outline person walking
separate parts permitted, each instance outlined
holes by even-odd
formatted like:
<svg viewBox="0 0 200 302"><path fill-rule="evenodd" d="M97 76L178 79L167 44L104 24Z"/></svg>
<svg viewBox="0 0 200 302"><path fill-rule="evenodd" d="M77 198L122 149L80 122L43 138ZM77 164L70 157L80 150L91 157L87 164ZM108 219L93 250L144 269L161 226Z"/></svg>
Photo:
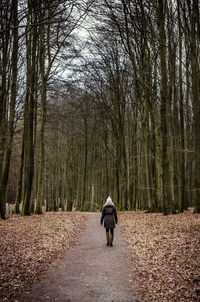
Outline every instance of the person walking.
<svg viewBox="0 0 200 302"><path fill-rule="evenodd" d="M103 222L104 219L104 228L106 229L106 233L107 245L109 246L113 246L114 233L115 223L116 225L118 220L117 213L114 203L112 201L111 197L109 196L106 201L104 205L102 211L101 220L100 222L102 226Z"/></svg>

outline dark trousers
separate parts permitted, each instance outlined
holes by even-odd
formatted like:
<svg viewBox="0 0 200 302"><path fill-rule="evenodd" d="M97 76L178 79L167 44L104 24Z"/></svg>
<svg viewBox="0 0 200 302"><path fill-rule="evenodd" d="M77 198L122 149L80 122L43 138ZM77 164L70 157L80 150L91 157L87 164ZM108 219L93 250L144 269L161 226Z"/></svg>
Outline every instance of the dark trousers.
<svg viewBox="0 0 200 302"><path fill-rule="evenodd" d="M110 235L111 233L113 236L114 233L114 229L112 228L106 228L106 232L108 232L108 234L110 230Z"/></svg>

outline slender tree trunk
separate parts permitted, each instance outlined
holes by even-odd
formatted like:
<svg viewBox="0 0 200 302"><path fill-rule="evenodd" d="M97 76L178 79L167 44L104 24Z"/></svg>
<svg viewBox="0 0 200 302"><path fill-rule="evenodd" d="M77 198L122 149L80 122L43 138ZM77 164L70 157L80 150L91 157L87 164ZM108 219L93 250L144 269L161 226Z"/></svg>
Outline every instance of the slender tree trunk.
<svg viewBox="0 0 200 302"><path fill-rule="evenodd" d="M178 192L178 169L176 154L177 150L176 149L180 150L177 141L179 142L179 129L178 125L177 112L177 96L174 88L177 84L175 74L176 74L175 65L175 59L174 40L172 28L173 24L171 24L170 15L171 11L169 7L167 7L167 21L168 43L168 68L169 72L168 91L168 98L167 103L168 101L167 111L168 121L167 125L168 139L167 143L168 147L169 165L169 185L171 196L171 202L174 206L176 199L177 204ZM177 138L174 137L178 136Z"/></svg>
<svg viewBox="0 0 200 302"><path fill-rule="evenodd" d="M11 30L8 30L0 34L0 51L1 49L0 58L0 75L1 79L0 88L0 179L2 174L3 168L3 164L4 156L6 148L6 142L7 120L7 102L9 86L8 72L9 56L10 31ZM10 13L10 5L11 5L10 1L5 2L1 1L0 4L0 16L1 18L0 27L2 31L5 29L10 27ZM2 204L2 208L4 207Z"/></svg>
<svg viewBox="0 0 200 302"><path fill-rule="evenodd" d="M41 41L40 50L40 72L42 81L41 98L41 110L40 131L40 158L39 169L38 184L37 201L35 213L40 214L42 213L42 208L41 210L43 200L43 196L44 176L45 156L45 147L44 136L46 117L46 101L47 81L44 66L45 62L43 61L45 60L43 47L44 47L43 43L45 42ZM42 37L41 40L43 40Z"/></svg>
<svg viewBox="0 0 200 302"><path fill-rule="evenodd" d="M35 98L34 100L35 93L35 87L36 65L37 67L36 60L36 56L37 30L36 26L30 30L30 33L27 33L27 91L26 96L27 100L26 101L27 107L25 110L25 144L26 149L24 155L25 156L24 161L24 168L25 166L24 175L24 197L23 202L22 215L30 215L30 202L31 198L32 188L34 173L34 154L33 135L34 113ZM33 23L37 23L37 5L33 8L32 4L29 0L28 4L29 6L29 16L28 16ZM31 62L29 61L31 56ZM28 24L29 20L28 18Z"/></svg>
<svg viewBox="0 0 200 302"><path fill-rule="evenodd" d="M177 2L178 15L179 35L179 97L180 117L180 143L181 147L180 168L181 179L180 186L180 202L179 209L180 207L180 212L182 212L187 208L185 202L185 155L184 151L185 147L185 143L184 122L184 114L183 93L183 89L182 85L183 81L182 70L182 27L180 15L180 4L178 0Z"/></svg>
<svg viewBox="0 0 200 302"><path fill-rule="evenodd" d="M138 110L136 107L134 117L134 134L133 141L134 139L133 146L133 150L134 162L133 160L134 166L134 173L133 180L134 178L133 189L133 209L136 210L137 208L138 190L138 156L137 139L137 135L138 127L137 122L138 114Z"/></svg>
<svg viewBox="0 0 200 302"><path fill-rule="evenodd" d="M15 202L15 214L18 214L20 212L19 207L21 201L22 193L22 187L23 173L24 157L24 136L23 134L22 143L21 158L21 162L19 176L18 182L17 191Z"/></svg>
<svg viewBox="0 0 200 302"><path fill-rule="evenodd" d="M38 184L37 199L36 208L35 212L38 214L42 214L43 193L44 185L44 181L45 159L45 145L44 138L46 119L46 104L47 86L48 70L45 74L45 56L46 52L45 47L45 26L41 24L39 31L40 31L39 48L39 62L41 81L41 109L40 130L40 156L39 169ZM42 15L42 21L43 19L43 13ZM51 41L47 41L48 44ZM48 59L50 60L50 56ZM49 40L49 35L48 38Z"/></svg>
<svg viewBox="0 0 200 302"><path fill-rule="evenodd" d="M191 169L191 158L190 154L187 150L191 150L191 152L193 148L192 144L191 129L191 118L190 99L190 85L189 66L190 62L189 55L187 48L187 40L185 35L185 43L186 63L186 72L185 70L186 76L186 86L185 101L185 105L186 125L185 142L186 146L186 150L187 152L185 152L186 159L186 192L185 199L186 207L190 205L191 203L192 198L191 189L191 174L192 176Z"/></svg>
<svg viewBox="0 0 200 302"><path fill-rule="evenodd" d="M12 24L14 28L13 30L13 34L12 57L12 69L11 86L10 107L8 127L7 140L7 147L3 163L3 168L0 181L0 216L1 218L5 218L5 197L8 179L9 176L10 162L12 147L14 131L15 107L17 94L17 74L18 52L18 1L16 0L12 0L11 15L12 13Z"/></svg>
<svg viewBox="0 0 200 302"><path fill-rule="evenodd" d="M81 210L83 211L85 207L86 197L86 187L87 175L87 171L88 155L88 132L87 117L84 117L84 121L85 137L85 148L84 159L84 163L83 180L82 194L81 203Z"/></svg>
<svg viewBox="0 0 200 302"><path fill-rule="evenodd" d="M194 135L195 157L195 177L194 200L194 206L195 204L194 212L196 213L200 213L200 168L199 170L200 164L200 102L199 79L198 66L197 41L197 35L196 28L197 24L198 4L198 0L193 0L192 3L192 13L190 17L191 21L191 60L192 82L192 92L193 104L194 126Z"/></svg>
<svg viewBox="0 0 200 302"><path fill-rule="evenodd" d="M160 87L161 101L161 120L162 142L162 175L163 197L163 202L162 200L163 207L163 211L164 215L172 213L172 199L169 188L170 180L169 162L168 145L167 117L168 105L168 87L166 59L166 44L165 21L165 16L164 11L165 1L161 0L157 2L158 7L157 8L157 18L159 34L159 51L160 59L161 81Z"/></svg>

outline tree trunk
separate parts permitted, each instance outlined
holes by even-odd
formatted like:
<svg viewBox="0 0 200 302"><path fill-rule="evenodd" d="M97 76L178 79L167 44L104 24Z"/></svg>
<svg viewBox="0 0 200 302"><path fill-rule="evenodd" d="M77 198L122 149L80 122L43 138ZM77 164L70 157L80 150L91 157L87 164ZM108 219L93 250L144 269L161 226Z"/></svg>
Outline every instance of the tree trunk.
<svg viewBox="0 0 200 302"><path fill-rule="evenodd" d="M198 0L193 0L192 3L192 13L190 17L191 21L191 60L192 82L192 94L193 104L194 126L194 136L195 158L195 173L194 177L195 177L194 200L194 206L195 204L194 212L196 213L200 213L200 157L200 103L199 80L198 65L197 40L197 34L196 30L197 24L198 4Z"/></svg>
<svg viewBox="0 0 200 302"><path fill-rule="evenodd" d="M84 162L83 179L82 195L81 200L81 210L83 211L85 209L86 197L86 189L87 175L87 171L88 153L88 130L87 117L84 117L84 141L85 147L84 158Z"/></svg>
<svg viewBox="0 0 200 302"><path fill-rule="evenodd" d="M165 1L161 0L156 3L158 4L157 11L157 18L159 34L159 51L160 59L161 81L160 85L161 105L160 103L161 109L161 122L162 144L162 175L163 197L162 203L163 207L163 213L164 215L172 213L172 199L169 188L170 182L169 160L168 147L168 136L167 125L168 121L167 117L168 109L168 87L166 59L166 44L165 21L165 16L164 11Z"/></svg>
<svg viewBox="0 0 200 302"><path fill-rule="evenodd" d="M177 2L178 16L179 37L179 97L180 117L180 143L181 147L180 162L180 174L181 179L180 186L180 202L179 206L180 212L182 212L187 208L185 202L185 193L186 195L185 188L185 155L184 151L185 147L185 143L184 122L184 114L183 93L183 89L182 85L183 81L182 72L182 27L180 15L180 4L178 0Z"/></svg>
<svg viewBox="0 0 200 302"><path fill-rule="evenodd" d="M8 74L9 54L9 45L11 37L10 36L10 30L6 30L6 31L0 34L1 53L0 58L0 74L1 78L0 89L0 179L2 174L3 168L3 164L4 156L6 148L6 142L7 120L7 106L8 108L7 100L9 92ZM5 2L1 1L0 4L0 16L1 20L0 27L2 31L10 27L11 18L10 5L11 5L10 1ZM3 205L2 208L4 207Z"/></svg>
<svg viewBox="0 0 200 302"><path fill-rule="evenodd" d="M3 168L0 181L0 217L4 219L5 217L5 197L8 179L9 175L10 161L12 149L14 130L15 107L17 94L17 74L18 52L18 1L16 0L12 0L11 14L12 16L12 26L14 27L13 32L12 58L12 68L11 85L10 108L8 125L7 142L7 147L3 163Z"/></svg>
<svg viewBox="0 0 200 302"><path fill-rule="evenodd" d="M35 98L34 100L35 92L35 88L36 66L37 66L36 61L36 46L38 33L37 32L37 27L35 26L31 28L30 32L26 34L27 36L27 90L26 97L25 120L25 148L24 157L25 155L24 162L24 195L23 202L22 215L30 215L30 203L32 190L32 186L34 174L34 155L33 134L34 114ZM27 20L29 25L29 18L31 18L32 23L37 23L37 6L33 7L31 1L29 1L28 4L29 11L28 20ZM31 62L29 61L31 57Z"/></svg>
<svg viewBox="0 0 200 302"><path fill-rule="evenodd" d="M19 207L21 201L22 193L22 187L23 173L24 157L24 136L23 134L22 143L21 158L21 162L19 176L18 182L17 191L15 202L15 214L18 214L20 212Z"/></svg>
<svg viewBox="0 0 200 302"><path fill-rule="evenodd" d="M44 30L42 27L40 30L40 35L41 35L40 39L40 43L39 58L40 65L41 85L41 110L40 131L40 155L39 170L38 183L37 200L35 213L40 214L42 213L43 193L44 179L45 154L45 147L44 136L46 117L46 101L47 83L47 79L45 73L45 59L44 38Z"/></svg>

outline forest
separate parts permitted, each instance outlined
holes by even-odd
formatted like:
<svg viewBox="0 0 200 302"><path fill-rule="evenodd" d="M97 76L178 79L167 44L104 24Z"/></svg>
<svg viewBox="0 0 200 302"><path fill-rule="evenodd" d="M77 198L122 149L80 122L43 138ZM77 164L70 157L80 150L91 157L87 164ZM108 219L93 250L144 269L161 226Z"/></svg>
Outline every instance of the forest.
<svg viewBox="0 0 200 302"><path fill-rule="evenodd" d="M0 149L0 219L6 219L6 203L15 204L14 212L29 215L33 213L40 214L45 206L46 211L56 211L60 208L64 211L99 211L108 195L112 196L118 210L145 210L149 212L159 212L165 215L184 212L188 207L194 207L194 213L200 213L200 5L199 0L81 0L1 0L0 5Z"/></svg>

